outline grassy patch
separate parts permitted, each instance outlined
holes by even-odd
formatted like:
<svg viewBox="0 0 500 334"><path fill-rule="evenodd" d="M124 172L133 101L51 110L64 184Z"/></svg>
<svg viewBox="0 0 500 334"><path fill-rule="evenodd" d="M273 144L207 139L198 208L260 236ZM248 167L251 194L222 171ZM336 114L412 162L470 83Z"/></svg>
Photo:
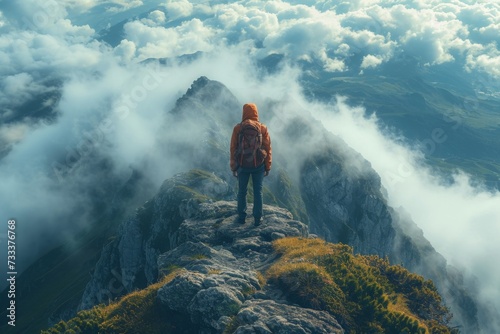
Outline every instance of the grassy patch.
<svg viewBox="0 0 500 334"><path fill-rule="evenodd" d="M188 333L192 330L197 330L189 327L190 322L181 315L177 314L165 309L157 300L156 296L159 288L173 279L180 271L176 271L166 276L159 282L150 286L145 289L133 292L124 297L120 301L111 304L107 306L101 305L95 307L90 310L79 312L76 317L66 322L62 321L50 329L42 331L42 334L75 333L87 333L85 334L103 333Z"/></svg>
<svg viewBox="0 0 500 334"><path fill-rule="evenodd" d="M257 279L261 287L265 286L267 282L267 281L264 275L259 271L257 271L257 275L256 273Z"/></svg>
<svg viewBox="0 0 500 334"><path fill-rule="evenodd" d="M330 244L319 239L285 238L274 241L274 248L281 256L280 260L269 269L266 274L267 278L283 289L288 299L302 306L328 311L335 316L348 333L455 333L447 325L451 317L449 311L442 304L441 298L432 282L408 271L402 267L390 265L388 261L375 256L354 255L351 247L341 244Z"/></svg>

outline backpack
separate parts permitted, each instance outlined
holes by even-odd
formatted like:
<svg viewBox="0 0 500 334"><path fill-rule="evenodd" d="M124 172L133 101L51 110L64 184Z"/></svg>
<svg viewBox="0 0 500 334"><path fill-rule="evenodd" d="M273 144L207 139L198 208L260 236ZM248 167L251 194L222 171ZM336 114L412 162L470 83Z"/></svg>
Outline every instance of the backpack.
<svg viewBox="0 0 500 334"><path fill-rule="evenodd" d="M242 122L240 125L240 131L238 137L238 146L236 152L236 161L238 161L240 167L245 168L254 168L259 166L263 163L265 158L267 155L265 151L261 148L262 144L262 136L260 123L246 122Z"/></svg>

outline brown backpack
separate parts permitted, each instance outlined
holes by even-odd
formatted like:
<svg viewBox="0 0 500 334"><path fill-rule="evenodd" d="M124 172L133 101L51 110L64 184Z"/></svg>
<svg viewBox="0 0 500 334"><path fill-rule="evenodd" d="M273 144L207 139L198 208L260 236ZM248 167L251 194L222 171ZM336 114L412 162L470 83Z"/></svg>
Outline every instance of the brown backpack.
<svg viewBox="0 0 500 334"><path fill-rule="evenodd" d="M238 161L239 167L246 168L254 168L259 166L263 163L266 156L267 156L266 152L262 148L262 136L260 123L248 122L242 122L240 125L240 131L238 137L238 144L235 155L236 161Z"/></svg>

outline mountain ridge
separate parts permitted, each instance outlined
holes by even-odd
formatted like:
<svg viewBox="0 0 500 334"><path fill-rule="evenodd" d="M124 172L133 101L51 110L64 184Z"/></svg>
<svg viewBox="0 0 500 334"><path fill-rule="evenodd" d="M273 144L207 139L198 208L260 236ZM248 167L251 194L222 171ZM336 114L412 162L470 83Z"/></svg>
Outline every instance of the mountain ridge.
<svg viewBox="0 0 500 334"><path fill-rule="evenodd" d="M449 316L439 297L429 303L439 310L428 313L421 311L393 311L390 307L404 307L397 301L401 292L395 283L386 284L371 282L378 288L360 293L380 295L378 305L385 311L376 311L373 317L364 313L358 315L350 309L348 300L369 309L369 305L347 296L336 283L339 278L331 275L343 275L341 271L325 265L341 258L348 259L349 266L364 271L357 261L364 261L378 273L396 268L384 265L374 257L354 256L350 247L330 244L308 233L307 225L294 219L291 213L281 208L265 205L262 224L254 228L250 216L245 224L237 223L235 201L215 201L202 196L195 190L212 186L218 188L223 183L221 179L199 171L191 171L175 176L175 182L166 182L160 192L181 191L187 182L202 184L191 192L191 196L180 201L179 207L183 220L171 237L163 241L171 244L171 249L157 257L158 282L153 283L155 291L147 293L155 300L148 306L149 312L159 312L160 316L146 325L149 333L269 333L273 332L300 333L341 333L378 326L393 326L395 333L407 328L424 332L426 328L439 328L445 333L454 333L445 324ZM135 304L140 305L141 291L131 290L128 295L107 307L97 306L88 311L81 311L75 319L60 323L43 333L60 333L72 330L85 333L142 332L135 322L142 324L146 315L124 306L136 298ZM344 305L322 299L310 292L321 287L337 291L331 298L347 298ZM125 277L130 268L122 272L122 282L129 282ZM137 233L137 229L129 226L130 234ZM429 288L434 291L433 285L428 280ZM374 279L367 275L366 280Z"/></svg>
<svg viewBox="0 0 500 334"><path fill-rule="evenodd" d="M354 246L354 253L376 254L383 258L388 257L392 263L402 263L408 268L434 280L463 328L478 331L477 310L475 302L464 288L460 272L448 267L445 260L432 247L415 224L388 206L378 176L367 161L347 146L342 140L323 129L321 124L307 119L307 113L279 119L279 106L273 101L263 101L260 110L270 110L261 116L273 129L273 144L276 158L272 173L266 180L264 190L265 203L287 208L294 218L304 221L312 231L330 242L344 242ZM168 133L180 128L190 129L193 124L204 124L202 131L191 131L187 137L182 137L173 142L160 136L158 144L164 155L176 157L186 164L185 169L200 168L187 179L172 177L165 182L156 196L123 222L103 250L81 299L75 302L80 310L88 309L102 302L109 301L154 283L158 272L157 258L175 244L174 232L184 222L180 203L194 195L197 199L230 200L235 197L236 181L227 171L229 134L239 115L233 112L240 104L233 94L223 84L201 76L166 115L175 115L175 122L165 124L164 131ZM289 160L287 143L301 133L303 138L297 148L302 164ZM51 324L75 315L77 307L55 311L51 317ZM316 201L310 199L319 196ZM111 281L113 289L108 287Z"/></svg>

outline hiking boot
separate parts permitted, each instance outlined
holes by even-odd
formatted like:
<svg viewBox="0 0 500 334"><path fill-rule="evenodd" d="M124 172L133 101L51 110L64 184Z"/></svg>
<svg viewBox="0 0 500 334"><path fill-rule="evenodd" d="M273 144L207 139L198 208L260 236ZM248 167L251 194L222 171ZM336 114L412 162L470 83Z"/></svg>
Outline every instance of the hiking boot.
<svg viewBox="0 0 500 334"><path fill-rule="evenodd" d="M261 219L255 219L254 224L254 226L259 226L261 223Z"/></svg>
<svg viewBox="0 0 500 334"><path fill-rule="evenodd" d="M236 223L241 224L241 225L245 224L245 217L239 217L236 219Z"/></svg>

